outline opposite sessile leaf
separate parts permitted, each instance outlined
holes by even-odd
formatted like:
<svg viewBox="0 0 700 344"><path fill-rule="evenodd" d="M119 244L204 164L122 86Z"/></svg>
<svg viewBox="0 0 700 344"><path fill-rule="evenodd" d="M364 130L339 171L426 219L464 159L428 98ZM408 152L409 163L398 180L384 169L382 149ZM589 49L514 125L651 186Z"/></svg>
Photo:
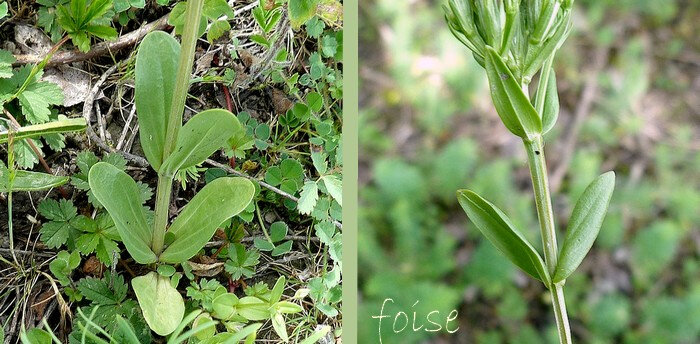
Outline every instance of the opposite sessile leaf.
<svg viewBox="0 0 700 344"><path fill-rule="evenodd" d="M542 134L542 122L539 116L522 89L520 84L509 69L496 51L490 47L486 47L485 67L489 81L492 100L499 116L506 127L510 131L514 134L526 140L531 140Z"/></svg>
<svg viewBox="0 0 700 344"><path fill-rule="evenodd" d="M578 200L574 208L568 225L565 239L553 277L553 282L557 283L567 278L580 264L592 246L598 234L606 213L614 189L615 181L615 176L614 172L610 171L599 176L588 186Z"/></svg>
<svg viewBox="0 0 700 344"><path fill-rule="evenodd" d="M534 248L522 235L515 227L504 213L495 206L470 190L459 190L457 193L458 200L468 217L492 244L516 265L531 276L541 281L548 287L550 283L550 276L541 257Z"/></svg>

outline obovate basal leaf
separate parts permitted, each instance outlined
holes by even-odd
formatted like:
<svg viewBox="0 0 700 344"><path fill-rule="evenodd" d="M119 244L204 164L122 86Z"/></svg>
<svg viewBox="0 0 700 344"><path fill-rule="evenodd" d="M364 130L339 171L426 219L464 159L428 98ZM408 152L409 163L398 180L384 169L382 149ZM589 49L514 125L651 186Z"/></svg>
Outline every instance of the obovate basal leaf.
<svg viewBox="0 0 700 344"><path fill-rule="evenodd" d="M180 130L178 134L177 146L162 166L162 172L167 175L173 175L179 170L194 166L202 162L217 150L224 146L230 138L234 136L238 130L242 130L240 123L234 114L226 110L220 109L210 109L202 112L192 117Z"/></svg>
<svg viewBox="0 0 700 344"><path fill-rule="evenodd" d="M69 179L69 177L60 176L56 176L44 173L27 171L21 170L17 170L12 185L12 191L38 191L47 189L65 184ZM10 191L8 187L8 178L9 172L6 166L0 161L0 192L6 192Z"/></svg>
<svg viewBox="0 0 700 344"><path fill-rule="evenodd" d="M214 180L205 186L184 208L174 221L169 230L175 237L173 242L159 257L160 261L170 263L181 263L192 257L210 240L217 228L222 222L234 216L244 210L251 201L255 191L255 187L248 179L237 177L222 177Z"/></svg>
<svg viewBox="0 0 700 344"><path fill-rule="evenodd" d="M105 208L111 216L119 233L121 238L130 254L135 261L141 264L150 264L157 260L155 253L149 248L153 232L147 223L140 195L140 190L136 183L129 175L110 164L105 162L99 162L90 169L88 177L90 188L97 199Z"/></svg>
<svg viewBox="0 0 700 344"><path fill-rule="evenodd" d="M170 279L160 276L155 272L151 272L146 275L134 278L131 283L135 293L144 317L151 330L162 336L169 335L177 328L184 316L185 306L181 295L170 283Z"/></svg>
<svg viewBox="0 0 700 344"><path fill-rule="evenodd" d="M135 65L135 99L140 130L140 142L147 159L153 168L158 172L163 160L163 151L167 129L167 122L170 111L176 78L180 47L179 43L173 37L162 31L154 31L145 36L138 50Z"/></svg>
<svg viewBox="0 0 700 344"><path fill-rule="evenodd" d="M62 119L52 122L34 125L24 126L12 132L14 140L30 138L34 138L43 135L54 133L62 133L80 131L84 130L86 127L86 121L82 118L76 118L72 119ZM8 141L8 131L0 131L0 144Z"/></svg>
<svg viewBox="0 0 700 344"><path fill-rule="evenodd" d="M598 234L606 213L614 189L615 181L615 176L614 172L610 171L599 176L587 187L575 205L567 227L566 235L552 281L556 283L566 279L580 264L592 246Z"/></svg>
<svg viewBox="0 0 700 344"><path fill-rule="evenodd" d="M528 274L549 286L550 278L549 274L541 257L532 246L515 227L504 213L495 206L470 190L459 190L457 193L459 203L467 214L469 218L491 243L516 265Z"/></svg>
<svg viewBox="0 0 700 344"><path fill-rule="evenodd" d="M506 127L514 134L522 138L531 140L542 133L542 122L539 116L527 97L524 93L520 85L499 55L495 50L487 46L486 48L485 67L489 81L490 89L493 102L499 116Z"/></svg>

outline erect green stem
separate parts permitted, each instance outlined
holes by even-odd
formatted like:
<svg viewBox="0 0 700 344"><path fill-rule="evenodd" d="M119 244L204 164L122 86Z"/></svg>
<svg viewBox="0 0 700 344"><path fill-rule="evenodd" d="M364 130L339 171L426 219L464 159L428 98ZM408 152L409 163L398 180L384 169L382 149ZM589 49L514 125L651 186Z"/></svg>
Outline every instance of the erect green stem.
<svg viewBox="0 0 700 344"><path fill-rule="evenodd" d="M545 159L543 142L541 136L531 141L524 141L525 146L528 156L528 160L535 197L536 206L541 232L544 250L545 262L550 275L553 275L557 262L557 255L558 253L554 220ZM555 317L561 344L568 344L572 343L566 308L565 300L563 292L563 283L549 285Z"/></svg>
<svg viewBox="0 0 700 344"><path fill-rule="evenodd" d="M179 130L182 125L182 119L187 93L189 87L196 44L203 5L203 0L189 0L188 2L185 23L180 52L176 81L169 114L163 156L163 161L165 161L175 147Z"/></svg>
<svg viewBox="0 0 700 344"><path fill-rule="evenodd" d="M181 128L185 102L190 81L194 55L203 5L203 0L188 0L185 24L182 40L175 86L170 111L168 118L166 132L166 138L163 150L163 160L165 162L176 146L179 129ZM154 229L151 243L151 247L156 255L160 255L163 249L172 188L173 176L159 173L155 210Z"/></svg>
<svg viewBox="0 0 700 344"><path fill-rule="evenodd" d="M9 241L10 251L15 264L19 266L14 250L13 223L13 215L12 211L13 197L13 185L16 174L14 154L14 133L11 123L8 127L8 165L7 182L8 194L7 198L8 214L8 221Z"/></svg>
<svg viewBox="0 0 700 344"><path fill-rule="evenodd" d="M160 255L163 249L164 244L165 230L167 226L173 178L166 176L159 175L157 189L155 214L154 221L154 229L151 244L151 248L156 255Z"/></svg>

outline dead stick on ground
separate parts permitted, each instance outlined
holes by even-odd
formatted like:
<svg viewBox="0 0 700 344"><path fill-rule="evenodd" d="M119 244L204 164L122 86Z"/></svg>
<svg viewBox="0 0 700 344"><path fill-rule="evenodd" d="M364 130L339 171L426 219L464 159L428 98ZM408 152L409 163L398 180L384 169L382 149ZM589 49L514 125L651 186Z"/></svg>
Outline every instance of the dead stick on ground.
<svg viewBox="0 0 700 344"><path fill-rule="evenodd" d="M115 40L102 42L95 45L87 52L82 52L78 50L74 50L58 52L51 57L47 63L47 67L74 62L82 61L103 55L109 52L113 52L135 44L141 40L146 34L152 31L162 29L167 26L167 14L156 21L149 23L136 30L121 36ZM43 56L33 55L15 55L16 60L13 64L14 66L32 63L39 63L43 58Z"/></svg>
<svg viewBox="0 0 700 344"><path fill-rule="evenodd" d="M115 152L120 154L130 161L142 167L148 167L148 162L144 158L110 147L107 143L101 140L95 133L90 124L93 110L94 100L102 85L111 74L115 72L122 63L117 63L108 69L96 82L84 102L83 111L83 115L88 125L86 130L90 139L92 140L102 149L109 152Z"/></svg>

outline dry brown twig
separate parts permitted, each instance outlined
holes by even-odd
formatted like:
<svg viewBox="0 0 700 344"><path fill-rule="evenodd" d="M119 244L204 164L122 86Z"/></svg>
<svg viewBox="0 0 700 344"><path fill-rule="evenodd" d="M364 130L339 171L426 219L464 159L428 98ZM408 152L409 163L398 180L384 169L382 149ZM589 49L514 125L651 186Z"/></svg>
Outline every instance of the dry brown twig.
<svg viewBox="0 0 700 344"><path fill-rule="evenodd" d="M72 50L57 52L50 58L45 67L47 67L74 62L82 61L103 55L109 52L114 52L129 46L135 45L138 42L148 33L154 30L162 29L168 26L167 19L169 15L166 15L153 22L144 25L138 29L121 36L115 40L102 42L95 45L87 52L82 52L78 50ZM28 64L35 64L41 62L44 56L23 54L14 56L16 60L13 64L13 66Z"/></svg>

